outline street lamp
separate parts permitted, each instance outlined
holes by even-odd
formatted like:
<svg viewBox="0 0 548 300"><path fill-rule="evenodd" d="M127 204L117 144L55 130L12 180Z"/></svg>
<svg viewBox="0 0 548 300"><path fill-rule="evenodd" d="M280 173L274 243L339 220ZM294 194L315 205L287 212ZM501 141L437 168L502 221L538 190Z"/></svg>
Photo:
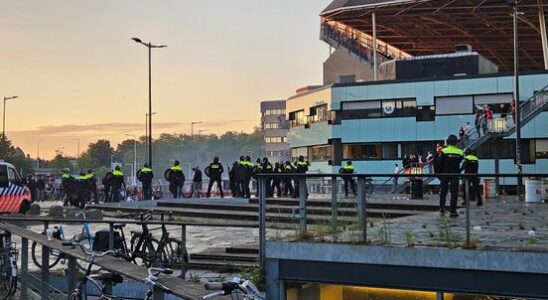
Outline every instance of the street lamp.
<svg viewBox="0 0 548 300"><path fill-rule="evenodd" d="M133 137L134 143L134 155L132 171L133 182L133 186L136 186L136 178L137 158L136 160L137 152L137 143L136 136L132 134L127 134L127 133L124 135L128 136Z"/></svg>
<svg viewBox="0 0 548 300"><path fill-rule="evenodd" d="M517 0L508 0L508 4L513 10L513 35L514 57L514 96L513 94L515 105L514 104L515 110L514 110L516 133L515 156L515 160L516 172L518 175L522 173L521 152L521 131L520 104L519 81L519 50L518 27L518 15L524 14L518 11L518 5ZM521 177L517 177L517 194L519 198L521 195L521 187L523 181Z"/></svg>
<svg viewBox="0 0 548 300"><path fill-rule="evenodd" d="M149 95L148 130L148 162L151 168L152 166L152 103L151 82L151 52L152 48L161 48L168 47L165 45L154 45L150 42L146 43L142 42L142 40L134 37L132 40L147 47L148 49L148 59L149 65L148 63L149 75Z"/></svg>
<svg viewBox="0 0 548 300"><path fill-rule="evenodd" d="M4 100L3 105L3 121L2 140L2 154L4 159L6 155L7 155L5 129L6 109L6 101L9 100L18 98L18 96L14 96L6 97L4 95L3 100Z"/></svg>
<svg viewBox="0 0 548 300"><path fill-rule="evenodd" d="M196 121L198 122L191 122L191 136L195 135L194 134L194 126L195 124L199 124L203 123L200 121Z"/></svg>

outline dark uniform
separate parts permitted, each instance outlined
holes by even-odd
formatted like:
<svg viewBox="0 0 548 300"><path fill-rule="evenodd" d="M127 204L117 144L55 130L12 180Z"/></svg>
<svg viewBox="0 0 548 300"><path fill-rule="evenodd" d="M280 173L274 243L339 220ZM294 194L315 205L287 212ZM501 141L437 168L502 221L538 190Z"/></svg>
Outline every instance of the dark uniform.
<svg viewBox="0 0 548 300"><path fill-rule="evenodd" d="M123 187L125 191L126 187L124 178L124 174L121 171L119 166L116 167L114 171L113 169L112 176L110 181L111 189L111 201L114 202L120 202L122 199L121 188Z"/></svg>
<svg viewBox="0 0 548 300"><path fill-rule="evenodd" d="M284 196L291 196L294 194L294 190L292 181L292 177L289 175L287 175L283 177L284 189ZM294 173L295 170L293 166L290 161L286 161L283 167L283 173L286 174L290 174Z"/></svg>
<svg viewBox="0 0 548 300"><path fill-rule="evenodd" d="M214 183L216 182L220 195L221 198L224 198L223 188L222 187L222 174L224 171L224 169L222 165L219 161L219 157L214 157L213 162L204 170L207 176L210 178L208 186L207 195L206 193L207 198L209 198L211 194L211 190Z"/></svg>
<svg viewBox="0 0 548 300"><path fill-rule="evenodd" d="M61 184L64 193L63 206L67 206L70 205L75 194L75 179L70 175L69 170L64 170L64 171L61 177Z"/></svg>
<svg viewBox="0 0 548 300"><path fill-rule="evenodd" d="M269 162L267 157L264 157L262 162L260 166L261 173L270 174L274 173L274 169L271 163ZM273 189L272 185L273 179L271 178L266 178L266 196L268 197L272 197L273 195Z"/></svg>
<svg viewBox="0 0 548 300"><path fill-rule="evenodd" d="M446 210L445 203L446 205L446 197L449 190L451 193L449 213L451 217L457 217L458 215L456 210L457 206L459 176L457 175L461 172L460 167L464 154L463 150L456 146L458 139L455 135L449 135L446 141L447 146L443 148L436 163L436 172L438 173L455 174L455 176L440 178L440 213L444 215Z"/></svg>
<svg viewBox="0 0 548 300"><path fill-rule="evenodd" d="M103 178L102 181L104 192L103 190L105 197L105 203L111 202L111 185L113 176L112 172L107 172Z"/></svg>
<svg viewBox="0 0 548 300"><path fill-rule="evenodd" d="M346 165L341 168L340 173L345 175L346 176L341 176L344 182L345 196L348 197L348 185L350 184L352 192L356 197L357 193L356 188L356 183L352 176L348 176L354 173L355 169L354 168L351 161L348 161Z"/></svg>
<svg viewBox="0 0 548 300"><path fill-rule="evenodd" d="M238 197L239 195L238 182L237 178L238 162L233 162L232 168L229 168L228 175L229 173L229 184L232 195L232 197Z"/></svg>
<svg viewBox="0 0 548 300"><path fill-rule="evenodd" d="M175 161L174 165L170 168L169 176L168 181L169 179L169 189L173 196L173 198L178 198L179 194L179 186L181 185L181 181L184 182L184 175L181 167L180 166L179 161Z"/></svg>
<svg viewBox="0 0 548 300"><path fill-rule="evenodd" d="M238 161L238 165L236 171L235 170L237 181L238 197L242 197L246 198L249 193L249 183L250 182L246 181L248 164L244 157L242 155Z"/></svg>
<svg viewBox="0 0 548 300"><path fill-rule="evenodd" d="M479 166L479 160L475 154L470 150L466 150L465 153L464 159L462 163L461 170L466 174L478 174ZM480 191L480 187L479 185L480 181L479 177L475 176L468 179L469 187L469 194L470 192L469 201L477 201L477 206L482 206L482 196ZM466 204L466 186L464 186L464 191L465 195L464 199ZM466 180L464 180L464 184L466 184Z"/></svg>
<svg viewBox="0 0 548 300"><path fill-rule="evenodd" d="M83 209L90 198L90 181L86 173L82 171L76 179L76 188L77 200L74 204L74 206L76 206L82 209Z"/></svg>
<svg viewBox="0 0 548 300"><path fill-rule="evenodd" d="M89 169L86 175L87 180L88 179L89 183L90 195L90 200L92 194L95 203L99 203L97 192L97 179L92 169Z"/></svg>
<svg viewBox="0 0 548 300"><path fill-rule="evenodd" d="M152 198L152 181L154 177L154 176L153 172L148 163L145 163L143 168L140 169L137 173L137 177L142 184L143 199L146 200L151 200Z"/></svg>
<svg viewBox="0 0 548 300"><path fill-rule="evenodd" d="M300 174L305 174L308 170L309 162L304 160L304 156L299 156L298 160L295 163L295 173ZM295 178L294 180L295 186L293 195L293 199L299 197L299 178Z"/></svg>
<svg viewBox="0 0 548 300"><path fill-rule="evenodd" d="M274 191L276 191L276 194L279 199L282 195L281 184L281 178L279 177L274 177L272 181L272 185L271 194L274 195ZM276 162L273 169L273 173L276 174L282 174L283 172L283 166L280 162Z"/></svg>

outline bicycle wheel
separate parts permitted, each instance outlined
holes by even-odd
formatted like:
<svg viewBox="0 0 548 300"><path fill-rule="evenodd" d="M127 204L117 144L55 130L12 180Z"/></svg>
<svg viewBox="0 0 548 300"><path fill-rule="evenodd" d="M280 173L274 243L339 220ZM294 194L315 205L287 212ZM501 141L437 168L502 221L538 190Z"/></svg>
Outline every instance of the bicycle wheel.
<svg viewBox="0 0 548 300"><path fill-rule="evenodd" d="M163 256L162 260L166 267L179 267L181 264L181 257L188 262L188 254L185 248L181 252L180 242L173 238L169 238L166 245L164 247L163 252Z"/></svg>
<svg viewBox="0 0 548 300"><path fill-rule="evenodd" d="M73 239L73 241L78 243L82 245L87 250L92 250L90 245L89 244L87 234L77 234ZM76 260L77 267L84 272L87 271L89 264L86 260ZM102 267L95 265L93 265L91 269L91 273L96 273L101 271Z"/></svg>
<svg viewBox="0 0 548 300"><path fill-rule="evenodd" d="M159 245L159 241L154 238L149 238L146 242L142 250L141 256L146 267L164 267L163 265L162 258L165 257L163 250L158 253Z"/></svg>
<svg viewBox="0 0 548 300"><path fill-rule="evenodd" d="M3 253L0 258L0 299L8 299L13 292L15 292L17 278L12 276L12 272L10 264L9 257L7 253Z"/></svg>
<svg viewBox="0 0 548 300"><path fill-rule="evenodd" d="M37 251L42 251L41 246L41 245L35 242L33 242L31 246L31 253L32 259L36 266L38 266L41 270L42 266L42 257L38 255ZM61 260L62 256L62 255L59 251L50 249L49 254L49 261L48 268L50 269L57 265L60 260ZM39 247L38 249L36 248Z"/></svg>

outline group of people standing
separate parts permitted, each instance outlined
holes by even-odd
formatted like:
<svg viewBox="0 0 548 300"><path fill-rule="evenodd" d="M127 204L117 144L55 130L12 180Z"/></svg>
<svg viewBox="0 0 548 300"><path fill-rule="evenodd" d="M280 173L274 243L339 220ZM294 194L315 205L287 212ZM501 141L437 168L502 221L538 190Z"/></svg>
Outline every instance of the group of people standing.
<svg viewBox="0 0 548 300"><path fill-rule="evenodd" d="M61 177L61 185L64 193L63 202L63 206L73 206L81 208L84 208L87 203L91 202L92 196L94 201L98 203L97 186L97 179L92 169L85 171L81 171L78 176L74 177L70 174L70 169L65 168Z"/></svg>

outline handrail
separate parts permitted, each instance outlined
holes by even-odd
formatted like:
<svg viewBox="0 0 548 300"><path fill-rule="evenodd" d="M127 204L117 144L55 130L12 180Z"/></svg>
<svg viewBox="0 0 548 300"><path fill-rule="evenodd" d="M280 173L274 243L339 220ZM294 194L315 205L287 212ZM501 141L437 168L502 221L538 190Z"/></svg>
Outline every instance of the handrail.
<svg viewBox="0 0 548 300"><path fill-rule="evenodd" d="M459 173L455 174L449 173L432 173L428 174L405 174L397 177L412 177L419 178L438 177L438 178L458 176L462 178L487 177L500 178L513 178L536 177L548 177L548 173L523 173L519 174L515 173L479 173L475 174L465 173ZM262 178L281 178L289 176L296 178L312 178L335 177L340 177L342 174L334 173L311 174L309 173L285 173L281 174L275 173L258 173L255 177ZM359 173L347 175L357 178L378 177L388 177L394 175L390 173Z"/></svg>

